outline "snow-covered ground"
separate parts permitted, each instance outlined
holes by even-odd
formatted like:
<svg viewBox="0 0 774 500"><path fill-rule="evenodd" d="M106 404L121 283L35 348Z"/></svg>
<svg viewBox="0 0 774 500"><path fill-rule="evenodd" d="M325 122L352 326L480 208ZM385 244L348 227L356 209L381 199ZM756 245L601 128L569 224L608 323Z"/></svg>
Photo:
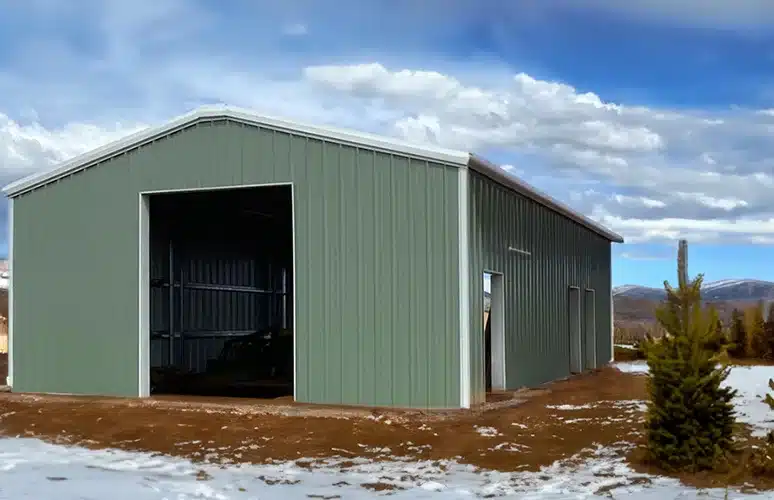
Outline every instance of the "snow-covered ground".
<svg viewBox="0 0 774 500"><path fill-rule="evenodd" d="M774 429L774 412L763 400L767 392L769 392L768 383L769 379L774 379L774 366L733 366L724 385L729 385L737 390L737 395L734 401L737 412L737 420L750 425L754 428L753 435L764 436L768 430ZM648 369L646 362L642 361L616 363L617 368L622 371L632 373L647 373Z"/></svg>
<svg viewBox="0 0 774 500"><path fill-rule="evenodd" d="M387 491L372 491L364 484L394 485L391 497L401 499L463 499L487 497L510 497L546 500L596 498L623 498L635 500L675 498L724 498L721 490L699 492L681 487L675 480L648 476L632 472L612 449L593 450L595 456L579 464L568 461L557 463L539 473L501 473L494 471L477 471L471 467L451 463L405 462L374 463L362 459L344 473L338 470L334 459L311 471L292 464L235 467L199 466L184 460L120 451L98 451L49 444L33 439L2 439L0 443L0 499L112 499L119 500L172 499L256 499L268 500L279 499L338 498L361 499L384 495Z"/></svg>
<svg viewBox="0 0 774 500"><path fill-rule="evenodd" d="M108 498L134 500L157 499L260 499L264 500L321 498L366 499L391 493L390 497L400 499L466 499L486 497L503 497L546 500L610 498L624 498L633 500L682 499L723 499L724 490L698 490L680 485L676 480L636 473L629 468L620 457L620 451L629 445L622 443L616 448L600 448L587 451L585 459L574 457L558 462L537 473L524 472L510 473L480 470L451 462L414 462L397 459L391 462L354 461L349 457L328 460L309 469L290 463L256 466L204 466L179 459L113 450L94 451L83 448L49 444L35 439L0 439L0 499L100 499ZM774 367L734 367L728 383L741 390L736 402L742 419L764 432L770 426L767 409L760 401L769 378L774 376ZM618 363L621 370L629 372L646 372L645 363ZM773 494L745 495L730 491L729 498L772 498ZM376 483L381 491L370 489ZM387 484L394 489L383 490Z"/></svg>

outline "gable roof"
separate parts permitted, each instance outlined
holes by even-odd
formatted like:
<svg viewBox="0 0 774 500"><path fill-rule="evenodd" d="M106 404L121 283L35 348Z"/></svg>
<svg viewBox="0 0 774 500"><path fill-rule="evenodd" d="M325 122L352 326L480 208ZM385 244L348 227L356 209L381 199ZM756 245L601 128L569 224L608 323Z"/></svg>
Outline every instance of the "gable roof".
<svg viewBox="0 0 774 500"><path fill-rule="evenodd" d="M415 144L378 135L332 127L322 127L261 115L245 110L228 106L203 106L157 127L150 127L66 161L49 170L36 173L13 182L3 187L2 191L9 197L14 197L100 163L133 148L149 143L201 121L221 120L225 119L255 126L273 129L375 150L401 154L420 159L461 167L468 166L497 182L571 219L613 242L623 243L622 237L518 179L507 174L498 167L480 157L463 151Z"/></svg>
<svg viewBox="0 0 774 500"><path fill-rule="evenodd" d="M2 188L7 196L13 197L99 163L128 150L156 140L201 121L223 120L225 119L250 125L298 134L387 152L391 152L442 163L463 166L467 165L470 155L466 152L442 148L419 146L403 141L371 134L331 127L324 127L294 122L288 120L260 115L249 111L227 106L203 106L157 127L150 127L68 160L49 170L36 173L11 183Z"/></svg>

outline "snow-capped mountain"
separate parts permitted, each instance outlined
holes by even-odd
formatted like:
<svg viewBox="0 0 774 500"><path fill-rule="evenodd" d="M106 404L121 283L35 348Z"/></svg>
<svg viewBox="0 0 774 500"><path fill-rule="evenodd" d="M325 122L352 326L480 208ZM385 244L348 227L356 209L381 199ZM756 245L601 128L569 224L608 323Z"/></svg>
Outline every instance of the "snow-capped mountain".
<svg viewBox="0 0 774 500"><path fill-rule="evenodd" d="M725 279L703 284L702 289L702 295L705 300L722 301L726 300L743 301L769 300L774 299L774 282L752 279ZM613 288L613 296L618 296L654 300L660 300L664 298L665 293L663 289L636 285L623 285Z"/></svg>
<svg viewBox="0 0 774 500"><path fill-rule="evenodd" d="M664 289L637 285L630 285L623 285L614 287L612 292L614 297L627 297L640 299L657 300L663 299L665 295Z"/></svg>

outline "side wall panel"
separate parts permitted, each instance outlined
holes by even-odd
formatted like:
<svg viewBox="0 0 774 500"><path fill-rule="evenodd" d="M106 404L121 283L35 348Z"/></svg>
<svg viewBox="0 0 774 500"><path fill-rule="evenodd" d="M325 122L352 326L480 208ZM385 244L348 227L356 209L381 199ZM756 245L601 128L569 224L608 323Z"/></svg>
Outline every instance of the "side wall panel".
<svg viewBox="0 0 774 500"><path fill-rule="evenodd" d="M506 382L509 389L535 385L567 376L570 372L569 351L568 286L596 289L596 309L597 359L604 364L611 358L611 314L610 293L611 251L610 242L595 233L471 170L470 188L471 367L472 401L481 402L484 397L483 290L483 274L485 270L503 273L505 286ZM532 255L509 251L509 246L525 251Z"/></svg>
<svg viewBox="0 0 774 500"><path fill-rule="evenodd" d="M204 122L17 198L14 206L15 391L119 395L133 396L138 394L138 249L139 193L143 191L288 182L294 183L297 308L297 400L309 402L422 407L457 407L459 403L457 168L234 123Z"/></svg>

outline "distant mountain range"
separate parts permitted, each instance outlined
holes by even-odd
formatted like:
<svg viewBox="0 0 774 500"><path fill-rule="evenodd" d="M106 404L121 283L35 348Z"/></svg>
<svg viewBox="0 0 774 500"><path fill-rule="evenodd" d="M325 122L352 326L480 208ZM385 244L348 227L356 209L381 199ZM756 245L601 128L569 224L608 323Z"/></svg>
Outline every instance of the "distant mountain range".
<svg viewBox="0 0 774 500"><path fill-rule="evenodd" d="M738 302L745 301L774 300L774 282L752 279L727 279L706 283L702 287L702 298L707 301L733 301ZM614 298L623 297L660 301L665 297L665 289L634 285L625 285L612 288Z"/></svg>
<svg viewBox="0 0 774 500"><path fill-rule="evenodd" d="M729 320L734 309L742 309L758 301L764 301L767 305L774 303L774 282L752 279L728 279L705 283L702 288L702 297L704 301L713 305L724 321ZM635 285L626 285L613 288L614 309L616 325L627 326L634 324L652 323L655 319L655 310L657 306L665 297L666 293L663 288L658 288Z"/></svg>

